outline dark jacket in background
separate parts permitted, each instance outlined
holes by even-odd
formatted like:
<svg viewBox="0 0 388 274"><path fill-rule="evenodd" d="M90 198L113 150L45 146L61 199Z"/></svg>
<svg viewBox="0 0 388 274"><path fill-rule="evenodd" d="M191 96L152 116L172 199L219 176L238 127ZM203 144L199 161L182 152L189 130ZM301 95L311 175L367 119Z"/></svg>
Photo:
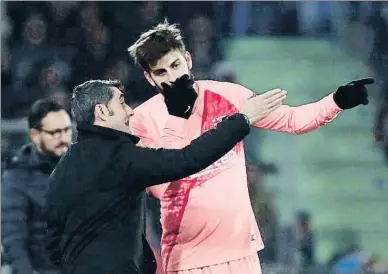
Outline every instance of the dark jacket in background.
<svg viewBox="0 0 388 274"><path fill-rule="evenodd" d="M2 193L1 240L3 247L5 264L9 265L15 273L30 274L34 270L44 274L46 270L51 270L55 267L51 262L46 253L44 243L44 238L46 231L46 225L44 217L44 212L47 190L48 192L48 179L58 160L41 154L37 150L34 145L28 144L20 149L6 164L2 180Z"/></svg>
<svg viewBox="0 0 388 274"><path fill-rule="evenodd" d="M153 274L155 270L154 258L145 236L145 187L176 180L198 172L214 162L230 150L249 133L250 127L243 115L236 114L218 124L217 129L209 131L182 150L153 149L137 147L138 137L111 129L95 126L78 127L78 140L70 148L51 175L47 214L48 218L47 248L51 258L65 273L80 274L125 274L138 273Z"/></svg>

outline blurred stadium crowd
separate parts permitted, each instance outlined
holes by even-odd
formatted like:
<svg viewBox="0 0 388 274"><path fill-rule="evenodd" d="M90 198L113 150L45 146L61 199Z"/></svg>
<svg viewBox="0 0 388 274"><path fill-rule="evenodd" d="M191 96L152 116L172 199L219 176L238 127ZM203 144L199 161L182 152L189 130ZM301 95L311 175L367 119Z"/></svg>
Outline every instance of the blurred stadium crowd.
<svg viewBox="0 0 388 274"><path fill-rule="evenodd" d="M5 2L5 10L7 26L2 37L3 41L2 55L3 59L2 80L3 110L2 115L7 118L24 116L26 109L33 101L44 96L52 96L65 101L66 95L71 91L73 86L91 78L118 78L126 85L128 92L128 100L132 102L141 102L154 95L154 91L142 82L139 70L134 70L133 66L129 59L126 49L141 32L161 21L165 15L172 21L181 23L184 28L190 49L196 52L200 46L204 56L198 54L197 61L198 74L208 70L210 65L220 58L217 54L217 47L211 18L212 4L202 3L200 8L196 3L179 4L156 2L55 2ZM203 47L208 47L212 52L205 51Z"/></svg>
<svg viewBox="0 0 388 274"><path fill-rule="evenodd" d="M380 104L375 126L376 139L383 148L388 159L388 2L378 2L237 2L90 2L52 1L33 2L1 1L2 18L1 69L1 109L2 119L16 119L25 117L31 104L41 97L53 97L67 108L69 103L68 97L74 86L92 78L120 79L126 87L126 99L130 106L135 107L155 94L155 89L147 84L140 70L135 68L128 55L127 49L141 33L166 18L171 22L179 23L183 31L188 48L194 57L193 71L197 79L207 78L237 82L235 72L224 60L222 38L230 36L251 35L328 36L341 42L350 50L354 51L375 70L380 88ZM275 219L269 196L264 189L252 191L252 196L258 196L255 212L261 221L267 246L262 255L263 262L276 262L281 257L288 262L303 262L303 266L314 265L313 240L308 213L300 212L294 225L301 234L295 235L293 226L285 230L281 248L278 240L280 236L274 233ZM366 273L375 263L374 257L364 257L357 246L334 256L328 267L336 273ZM1 146L2 162L25 141L2 132ZM263 172L274 171L273 167L261 164L253 164L247 168L252 182L256 183ZM343 269L337 265L341 260L360 272L347 272L351 267ZM280 269L275 267L267 272L280 273ZM358 37L357 41L344 38L348 36ZM279 250L284 251L280 257ZM287 254L287 248L292 254Z"/></svg>
<svg viewBox="0 0 388 274"><path fill-rule="evenodd" d="M194 73L198 79L211 78L219 78L234 81L233 69L219 62L223 59L223 49L220 39L228 36L249 35L330 36L345 43L348 48L359 52L376 71L382 92L381 114L376 122L376 138L383 142L384 122L386 118L386 105L388 90L388 74L387 4L383 2L253 2L147 2L73 2L69 1L21 2L6 2L2 3L1 85L2 91L2 117L6 119L24 117L29 106L38 98L47 96L56 98L64 104L68 105L68 95L74 86L87 79L96 78L119 78L127 88L126 100L135 106L154 95L155 91L145 82L140 70L136 69L129 59L126 49L140 33L165 18L180 24L184 32L189 51L194 55ZM358 33L352 37L363 37L355 41L345 38L353 32ZM2 143L5 152L9 145Z"/></svg>

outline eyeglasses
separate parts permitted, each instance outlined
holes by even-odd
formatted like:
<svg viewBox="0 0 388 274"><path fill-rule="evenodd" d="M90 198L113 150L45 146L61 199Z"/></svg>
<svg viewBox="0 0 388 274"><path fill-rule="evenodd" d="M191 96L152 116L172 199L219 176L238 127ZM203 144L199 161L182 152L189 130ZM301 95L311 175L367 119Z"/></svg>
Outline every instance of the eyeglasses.
<svg viewBox="0 0 388 274"><path fill-rule="evenodd" d="M65 135L71 134L72 130L72 127L64 127L66 128L52 130L52 131L41 129L39 130L46 133L50 135L54 138L58 138L61 137L62 134L67 134Z"/></svg>

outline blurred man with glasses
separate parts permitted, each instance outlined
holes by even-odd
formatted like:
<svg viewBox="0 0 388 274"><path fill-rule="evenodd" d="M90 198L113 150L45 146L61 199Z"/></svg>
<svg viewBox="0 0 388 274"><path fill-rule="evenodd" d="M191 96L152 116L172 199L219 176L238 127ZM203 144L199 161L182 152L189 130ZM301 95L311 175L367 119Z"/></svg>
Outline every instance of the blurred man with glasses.
<svg viewBox="0 0 388 274"><path fill-rule="evenodd" d="M31 106L28 118L29 130L29 135L32 142L24 146L12 157L7 161L2 180L2 200L1 239L5 263L12 269L12 273L29 274L35 273L44 274L59 273L54 267L45 252L43 239L46 229L43 209L44 209L49 176L55 167L60 158L67 150L71 143L72 137L72 126L70 117L63 107L54 101L47 99L42 99L37 101Z"/></svg>

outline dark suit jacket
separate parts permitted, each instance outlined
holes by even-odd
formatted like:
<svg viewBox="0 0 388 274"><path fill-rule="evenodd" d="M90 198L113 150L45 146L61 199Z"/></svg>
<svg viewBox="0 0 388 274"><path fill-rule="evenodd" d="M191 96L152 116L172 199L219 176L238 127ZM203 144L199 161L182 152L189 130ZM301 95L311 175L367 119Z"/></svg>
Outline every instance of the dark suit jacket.
<svg viewBox="0 0 388 274"><path fill-rule="evenodd" d="M142 148L135 145L138 141L137 137L110 129L96 126L82 126L78 128L78 139L63 157L50 177L47 213L48 223L47 246L51 259L66 273L105 274L154 273L155 267L153 254L145 238L145 188L152 185L159 184L183 178L202 170L220 158L230 150L248 134L250 129L249 124L242 114L235 114L219 124L216 129L211 130L192 142L189 146L180 150L156 149Z"/></svg>

